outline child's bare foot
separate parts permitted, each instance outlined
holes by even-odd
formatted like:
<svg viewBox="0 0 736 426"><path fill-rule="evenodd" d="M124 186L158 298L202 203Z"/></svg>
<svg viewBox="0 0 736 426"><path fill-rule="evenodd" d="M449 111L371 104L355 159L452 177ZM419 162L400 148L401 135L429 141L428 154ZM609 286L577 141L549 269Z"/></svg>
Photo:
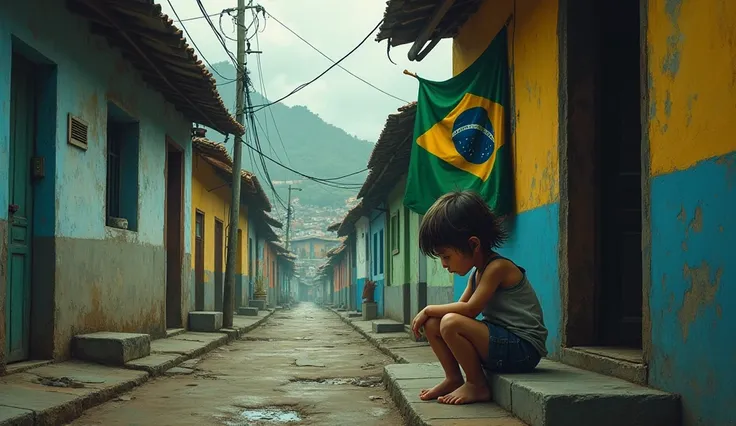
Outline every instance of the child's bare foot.
<svg viewBox="0 0 736 426"><path fill-rule="evenodd" d="M484 401L489 401L491 398L491 392L487 385L478 385L467 382L452 392L438 398L439 403L456 405L467 404Z"/></svg>
<svg viewBox="0 0 736 426"><path fill-rule="evenodd" d="M462 378L454 379L446 378L445 380L430 389L422 389L419 395L421 399L426 401L436 399L456 390L463 385L464 381Z"/></svg>

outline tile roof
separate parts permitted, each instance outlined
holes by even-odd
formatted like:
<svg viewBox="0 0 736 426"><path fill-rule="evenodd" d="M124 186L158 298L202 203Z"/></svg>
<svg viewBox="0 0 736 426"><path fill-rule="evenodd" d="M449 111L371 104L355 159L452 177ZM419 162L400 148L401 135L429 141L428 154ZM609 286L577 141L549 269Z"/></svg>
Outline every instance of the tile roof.
<svg viewBox="0 0 736 426"><path fill-rule="evenodd" d="M391 47L405 44L414 43L432 18L437 8L441 6L442 2L437 0L388 0L384 15L384 22L380 27L376 41L388 40ZM483 0L456 0L430 36L430 40L436 37L449 38L456 36L459 30L469 17L477 11Z"/></svg>
<svg viewBox="0 0 736 426"><path fill-rule="evenodd" d="M188 44L182 33L168 16L161 13L161 6L149 0L68 0L68 6L71 11L89 20L91 31L105 37L110 45L120 50L125 58L140 72L144 80L160 93L192 122L203 124L224 134L244 134L244 128L230 115L217 90L215 80Z"/></svg>
<svg viewBox="0 0 736 426"><path fill-rule="evenodd" d="M416 101L398 109L398 113L389 115L384 128L375 146L368 163L369 173L358 195L363 201L365 208L371 209L377 206L398 180L407 171L410 158L413 139L413 131L416 112Z"/></svg>
<svg viewBox="0 0 736 426"><path fill-rule="evenodd" d="M199 155L206 161L214 167L220 170L229 176L232 176L232 169L233 161L224 145L202 137L193 137L192 142L194 152ZM245 202L249 200L254 201L267 212L271 211L272 207L270 202L258 179L253 173L243 170L242 169L241 174L243 186L242 185L241 201ZM281 223L271 218L272 224L281 229Z"/></svg>

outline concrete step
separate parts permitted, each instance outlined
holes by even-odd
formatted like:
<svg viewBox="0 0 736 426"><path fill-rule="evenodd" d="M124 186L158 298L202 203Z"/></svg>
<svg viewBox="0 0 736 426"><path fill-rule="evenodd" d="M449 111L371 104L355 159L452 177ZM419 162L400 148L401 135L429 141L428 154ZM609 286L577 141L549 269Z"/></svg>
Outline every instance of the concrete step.
<svg viewBox="0 0 736 426"><path fill-rule="evenodd" d="M249 316L257 316L259 311L258 308L252 307L239 307L238 310L238 315Z"/></svg>
<svg viewBox="0 0 736 426"><path fill-rule="evenodd" d="M680 424L680 401L679 396L648 388L619 379L579 369L544 359L534 372L526 374L500 374L489 377L494 401L498 405L531 426L589 425L602 426L670 426ZM412 383L403 381L420 379L424 382L439 381L445 376L439 363L398 364L385 366L385 377L389 387L405 388ZM423 387L429 383L420 383Z"/></svg>
<svg viewBox="0 0 736 426"><path fill-rule="evenodd" d="M266 308L266 301L264 300L250 300L249 303L249 307L254 307L259 309L260 310L265 310Z"/></svg>
<svg viewBox="0 0 736 426"><path fill-rule="evenodd" d="M375 333L389 333L400 332L404 331L404 324L400 322L388 319L381 319L372 321L372 331Z"/></svg>
<svg viewBox="0 0 736 426"><path fill-rule="evenodd" d="M72 353L75 358L102 364L121 366L130 361L150 355L150 336L146 334L107 332L98 332L94 333L74 336L72 344Z"/></svg>
<svg viewBox="0 0 736 426"><path fill-rule="evenodd" d="M362 313L356 311L352 311L346 313L347 318L355 318L362 317Z"/></svg>
<svg viewBox="0 0 736 426"><path fill-rule="evenodd" d="M196 311L189 313L189 330L197 332L217 332L222 328L223 320L223 316L222 312L210 311Z"/></svg>

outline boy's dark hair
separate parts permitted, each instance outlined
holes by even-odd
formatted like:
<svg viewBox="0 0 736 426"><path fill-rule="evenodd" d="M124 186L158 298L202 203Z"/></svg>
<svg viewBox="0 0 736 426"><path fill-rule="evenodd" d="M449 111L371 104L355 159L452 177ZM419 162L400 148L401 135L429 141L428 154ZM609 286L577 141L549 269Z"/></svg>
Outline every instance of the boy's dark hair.
<svg viewBox="0 0 736 426"><path fill-rule="evenodd" d="M419 230L419 242L420 250L426 255L437 258L439 249L448 247L455 248L466 254L472 253L472 249L467 241L474 236L480 240L481 248L486 251L500 247L508 238L502 219L495 215L489 207L477 193L472 191L458 191L444 194L427 211L421 223Z"/></svg>

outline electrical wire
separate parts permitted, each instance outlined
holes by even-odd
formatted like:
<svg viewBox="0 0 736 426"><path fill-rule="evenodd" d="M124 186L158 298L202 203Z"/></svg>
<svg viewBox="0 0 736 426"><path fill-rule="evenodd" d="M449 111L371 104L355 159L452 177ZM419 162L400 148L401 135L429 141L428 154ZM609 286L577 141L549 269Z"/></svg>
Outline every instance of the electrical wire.
<svg viewBox="0 0 736 426"><path fill-rule="evenodd" d="M262 105L254 106L256 112L271 105L276 104L295 94L311 84L323 76L328 72L337 66L365 43L370 37L380 26L383 22L382 18L381 20L360 43L332 65L316 77L308 82L301 85L288 94L272 102Z"/></svg>
<svg viewBox="0 0 736 426"><path fill-rule="evenodd" d="M324 53L319 49L275 17L267 11L265 11L266 14L282 26L287 30L321 55L330 61L334 64L337 62ZM408 105L409 101L398 97L378 87L352 72L341 65L337 66L349 74L367 85L388 96L405 103Z"/></svg>
<svg viewBox="0 0 736 426"><path fill-rule="evenodd" d="M208 66L213 71L224 80L229 80L226 84L236 81L236 79L231 79L224 76L217 71L211 64L204 55L201 49L199 49L196 43L190 34L183 22L180 18L176 10L170 0L167 1L172 11L181 25L188 39L192 44L197 51L198 51L199 55Z"/></svg>

